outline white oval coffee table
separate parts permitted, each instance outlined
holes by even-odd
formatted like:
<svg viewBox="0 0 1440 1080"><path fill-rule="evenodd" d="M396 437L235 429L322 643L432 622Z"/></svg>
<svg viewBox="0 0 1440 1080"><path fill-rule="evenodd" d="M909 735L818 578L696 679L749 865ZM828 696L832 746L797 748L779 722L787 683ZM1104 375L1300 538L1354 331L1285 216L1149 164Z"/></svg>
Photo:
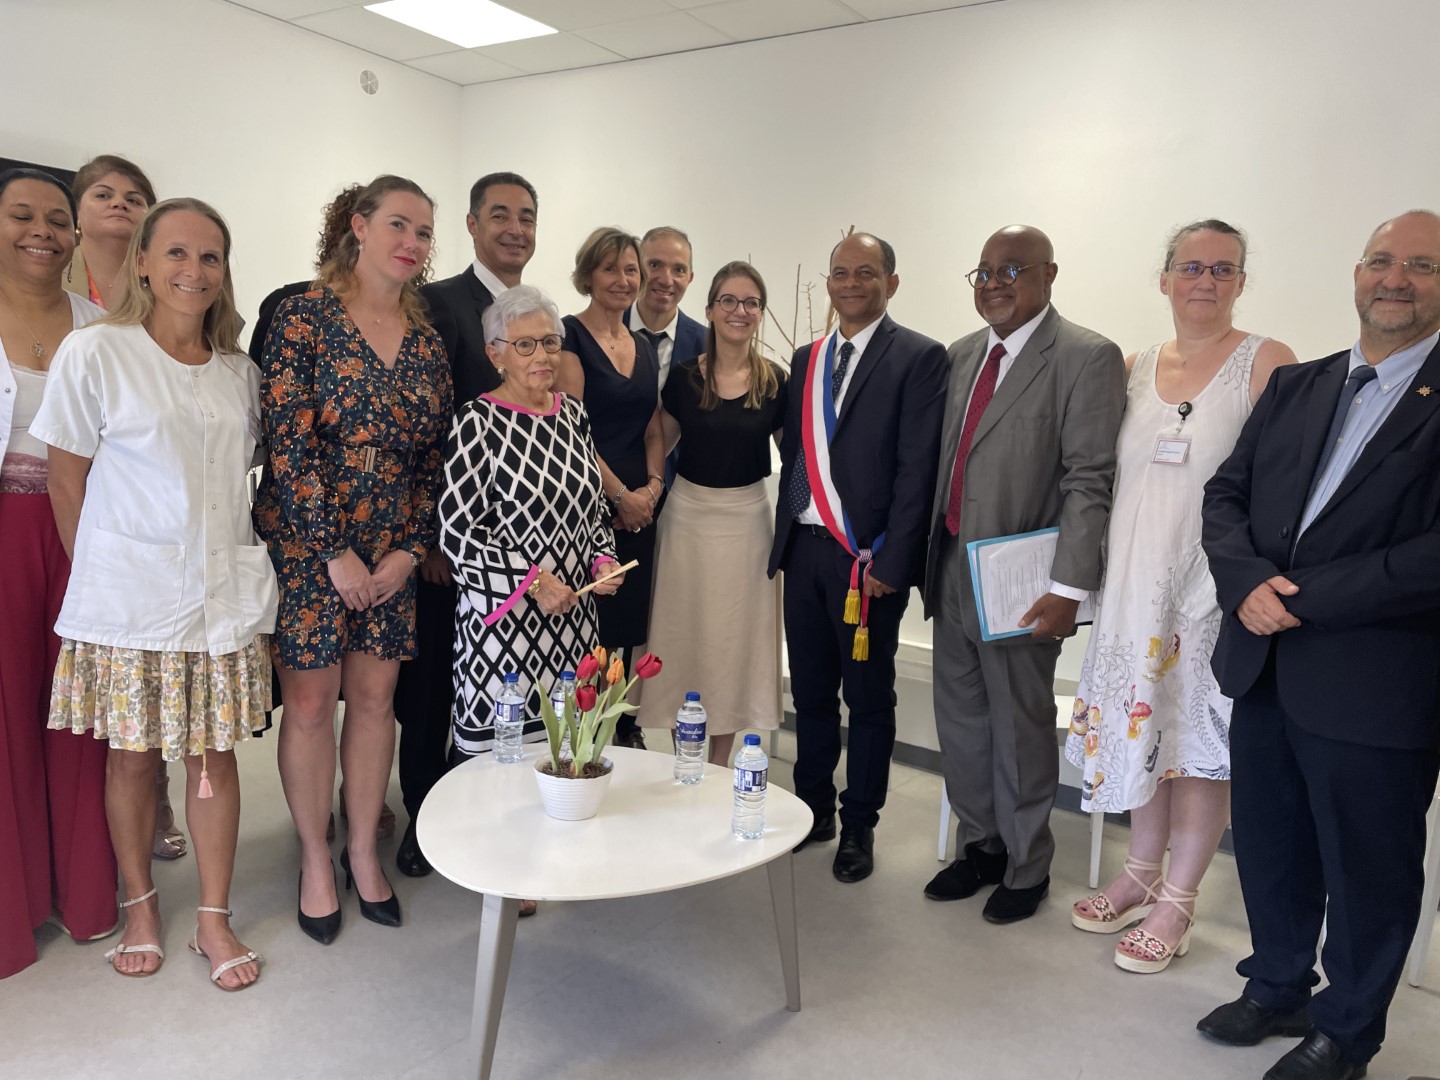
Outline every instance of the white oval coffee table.
<svg viewBox="0 0 1440 1080"><path fill-rule="evenodd" d="M764 865L768 869L788 1010L800 1010L797 936L791 850L813 827L812 811L792 793L771 785L767 794L764 835L758 840L741 841L730 834L733 772L707 764L703 782L684 786L673 781L673 756L621 747L606 748L616 770L598 816L578 823L553 820L544 813L532 772L545 744L531 744L519 764L498 764L489 753L452 770L436 784L420 808L416 836L426 858L440 875L483 896L471 1038L472 1074L486 1080L490 1074L521 899L568 901L618 898L673 890L724 878Z"/></svg>

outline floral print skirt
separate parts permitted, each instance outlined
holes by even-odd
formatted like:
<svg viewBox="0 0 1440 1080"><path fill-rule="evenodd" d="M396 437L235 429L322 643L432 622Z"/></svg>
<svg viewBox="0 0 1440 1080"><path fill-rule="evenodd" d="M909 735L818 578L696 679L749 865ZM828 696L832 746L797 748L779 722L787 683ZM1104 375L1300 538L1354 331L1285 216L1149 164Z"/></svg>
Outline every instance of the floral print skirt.
<svg viewBox="0 0 1440 1080"><path fill-rule="evenodd" d="M205 750L229 751L264 725L271 698L271 667L268 641L263 634L243 649L219 657L203 652L140 650L63 639L53 679L48 727L78 733L93 731L95 739L108 739L111 748L138 751L159 749L165 761L179 761L183 755L199 755Z"/></svg>

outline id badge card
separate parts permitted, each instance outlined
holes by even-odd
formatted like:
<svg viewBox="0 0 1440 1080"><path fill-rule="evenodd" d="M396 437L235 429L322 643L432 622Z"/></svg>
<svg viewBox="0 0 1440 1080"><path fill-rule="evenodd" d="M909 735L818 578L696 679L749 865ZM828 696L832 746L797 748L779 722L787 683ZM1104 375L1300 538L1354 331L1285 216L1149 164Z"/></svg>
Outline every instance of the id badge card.
<svg viewBox="0 0 1440 1080"><path fill-rule="evenodd" d="M1152 458L1152 463L1171 465L1183 465L1187 461L1191 441L1188 437L1172 436L1161 436L1157 440Z"/></svg>

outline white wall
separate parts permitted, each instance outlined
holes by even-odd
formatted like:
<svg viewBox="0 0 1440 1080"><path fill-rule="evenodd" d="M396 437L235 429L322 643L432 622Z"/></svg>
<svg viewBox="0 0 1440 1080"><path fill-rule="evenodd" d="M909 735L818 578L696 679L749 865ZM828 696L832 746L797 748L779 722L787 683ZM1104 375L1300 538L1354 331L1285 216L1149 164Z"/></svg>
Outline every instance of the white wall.
<svg viewBox="0 0 1440 1080"><path fill-rule="evenodd" d="M961 275L973 266L984 238L998 226L1024 220L1050 232L1061 268L1054 295L1059 310L1134 351L1169 333L1169 311L1154 285L1167 229L1197 216L1219 216L1249 229L1254 244L1249 287L1239 307L1240 324L1289 342L1303 358L1345 348L1355 336L1350 269L1374 223L1403 209L1439 202L1440 130L1430 78L1440 17L1435 0L1393 0L1383 12L1353 0L1008 0L998 3L606 67L471 87L463 92L461 170L468 177L495 168L517 168L540 188L540 241L528 279L554 290L564 311L582 306L566 282L576 246L592 226L613 222L637 231L664 221L691 232L700 274L686 307L699 316L710 269L731 258L751 256L771 284L772 304L789 325L796 265L816 284L823 318L823 270L833 242L850 224L886 236L898 250L901 287L890 309L898 320L947 342L981 325ZM905 639L928 644L929 630L911 608ZM1061 663L1062 678L1077 671L1076 642Z"/></svg>
<svg viewBox="0 0 1440 1080"><path fill-rule="evenodd" d="M233 266L241 312L250 320L260 299L273 287L310 274L322 206L342 185L391 170L412 177L440 201L439 215L463 215L465 185L459 181L457 122L461 90L452 84L218 0L0 0L0 39L6 43L0 72L0 154L72 168L99 152L120 152L144 168L161 196L190 195L209 201L227 218L235 240ZM366 67L380 74L380 93L370 97L359 89L359 72Z"/></svg>

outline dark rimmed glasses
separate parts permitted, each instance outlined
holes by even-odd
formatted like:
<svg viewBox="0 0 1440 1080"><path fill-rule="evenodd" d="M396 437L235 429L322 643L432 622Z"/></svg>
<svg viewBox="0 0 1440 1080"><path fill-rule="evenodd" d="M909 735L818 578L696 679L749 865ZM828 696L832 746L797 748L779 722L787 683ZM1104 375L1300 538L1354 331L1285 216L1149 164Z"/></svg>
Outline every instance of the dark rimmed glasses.
<svg viewBox="0 0 1440 1080"><path fill-rule="evenodd" d="M724 312L731 313L740 308L747 314L755 315L760 313L764 307L762 301L757 297L749 297L741 299L731 294L721 294L715 301Z"/></svg>
<svg viewBox="0 0 1440 1080"><path fill-rule="evenodd" d="M561 351L563 344L563 339L560 335L551 334L538 339L533 337L524 337L512 340L496 337L493 341L512 345L518 355L525 357L533 355L538 344L546 354L555 354Z"/></svg>
<svg viewBox="0 0 1440 1080"><path fill-rule="evenodd" d="M1037 263L1018 266L1011 264L1004 264L992 271L986 268L978 268L970 272L965 276L967 281L974 289L978 290L986 286L992 278L1006 285L1013 284L1023 272L1041 264Z"/></svg>
<svg viewBox="0 0 1440 1080"><path fill-rule="evenodd" d="M1213 264L1206 264L1194 261L1173 264L1169 269L1181 277L1192 280L1200 279L1208 270L1215 281L1232 281L1245 272L1243 266L1224 261Z"/></svg>

